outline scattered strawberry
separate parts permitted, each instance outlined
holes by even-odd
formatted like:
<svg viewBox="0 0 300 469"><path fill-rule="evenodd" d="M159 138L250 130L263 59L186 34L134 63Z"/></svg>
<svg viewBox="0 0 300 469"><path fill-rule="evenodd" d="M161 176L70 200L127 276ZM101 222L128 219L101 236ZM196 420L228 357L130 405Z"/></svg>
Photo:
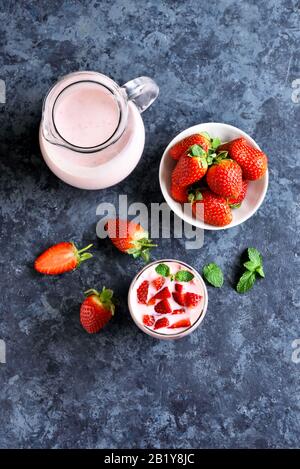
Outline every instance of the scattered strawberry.
<svg viewBox="0 0 300 469"><path fill-rule="evenodd" d="M156 330L164 327L168 327L169 325L169 320L165 317L163 318L161 318L157 320L154 326L154 330Z"/></svg>
<svg viewBox="0 0 300 469"><path fill-rule="evenodd" d="M180 305L183 306L185 305L184 293L180 292L173 292L172 295L175 302Z"/></svg>
<svg viewBox="0 0 300 469"><path fill-rule="evenodd" d="M112 290L106 289L104 286L100 294L97 290L91 289L85 292L85 294L87 297L83 302L80 309L80 321L84 329L89 333L96 333L105 326L114 314L115 307L112 300L113 293Z"/></svg>
<svg viewBox="0 0 300 469"><path fill-rule="evenodd" d="M149 251L151 248L156 246L149 238L148 234L140 224L135 223L132 221L117 219L109 219L106 225L107 232L112 242L120 251L131 255L135 258L141 256L147 263L149 259Z"/></svg>
<svg viewBox="0 0 300 469"><path fill-rule="evenodd" d="M171 294L168 287L165 287L153 296L153 299L157 300L160 299L166 299L171 297Z"/></svg>
<svg viewBox="0 0 300 469"><path fill-rule="evenodd" d="M184 203L188 202L188 192L187 187L182 187L175 183L176 182L171 182L171 190L170 188L172 198L176 201L182 203Z"/></svg>
<svg viewBox="0 0 300 469"><path fill-rule="evenodd" d="M242 189L239 195L235 198L231 197L227 199L227 201L231 208L239 208L242 202L245 198L248 186L248 181L244 180L243 179L242 185Z"/></svg>
<svg viewBox="0 0 300 469"><path fill-rule="evenodd" d="M186 187L200 180L205 174L208 166L205 152L201 147L197 145L193 145L188 151L181 156L174 169L172 173L172 184L176 186Z"/></svg>
<svg viewBox="0 0 300 469"><path fill-rule="evenodd" d="M178 283L175 283L175 291L181 293L183 292L183 285Z"/></svg>
<svg viewBox="0 0 300 469"><path fill-rule="evenodd" d="M152 297L148 302L147 304L148 306L155 305L156 301L155 298Z"/></svg>
<svg viewBox="0 0 300 469"><path fill-rule="evenodd" d="M153 326L155 322L155 319L153 315L144 315L143 318L143 324L147 326Z"/></svg>
<svg viewBox="0 0 300 469"><path fill-rule="evenodd" d="M167 328L172 329L187 327L190 327L191 325L190 319L186 318L188 319L183 319L179 321L178 321Z"/></svg>
<svg viewBox="0 0 300 469"><path fill-rule="evenodd" d="M148 291L149 287L149 282L146 280L144 280L138 288L137 290L137 294L138 302L143 304L147 304Z"/></svg>
<svg viewBox="0 0 300 469"><path fill-rule="evenodd" d="M183 308L179 308L181 309L177 309L173 310L172 315L180 314L185 313L185 309Z"/></svg>
<svg viewBox="0 0 300 469"><path fill-rule="evenodd" d="M186 293L185 294L185 306L190 307L196 307L199 303L202 297L200 295L193 293L188 292Z"/></svg>
<svg viewBox="0 0 300 469"><path fill-rule="evenodd" d="M194 215L201 220L208 224L216 226L224 226L230 224L232 220L232 215L231 210L225 198L219 195L215 194L208 190L204 190L201 194L202 199L198 200L192 204L192 208ZM199 205L200 207L198 211Z"/></svg>
<svg viewBox="0 0 300 469"><path fill-rule="evenodd" d="M171 158L175 160L179 160L179 159L183 153L187 151L191 146L196 144L201 146L204 151L207 152L210 147L210 140L208 135L197 134L193 134L193 135L187 137L177 143L169 150L169 154Z"/></svg>
<svg viewBox="0 0 300 469"><path fill-rule="evenodd" d="M163 286L165 284L165 280L164 277L161 276L155 279L151 282L153 286L156 290L160 290Z"/></svg>
<svg viewBox="0 0 300 469"><path fill-rule="evenodd" d="M244 138L240 138L231 142L229 152L230 157L238 163L242 169L244 179L249 180L255 180L259 179L266 173L268 165L268 160L266 155L262 151L252 147Z"/></svg>
<svg viewBox="0 0 300 469"><path fill-rule="evenodd" d="M230 159L222 159L211 166L209 168L206 175L206 179L209 187L213 192L220 195L224 197L237 197L240 193L242 189L242 170L238 163Z"/></svg>
<svg viewBox="0 0 300 469"><path fill-rule="evenodd" d="M171 307L167 299L164 299L158 303L154 308L155 311L160 314L170 314L172 311Z"/></svg>
<svg viewBox="0 0 300 469"><path fill-rule="evenodd" d="M70 242L61 242L49 248L45 251L35 260L34 267L39 273L50 275L58 275L75 269L84 261L92 257L92 253L84 252L92 246L91 244L80 250L77 249L74 243Z"/></svg>

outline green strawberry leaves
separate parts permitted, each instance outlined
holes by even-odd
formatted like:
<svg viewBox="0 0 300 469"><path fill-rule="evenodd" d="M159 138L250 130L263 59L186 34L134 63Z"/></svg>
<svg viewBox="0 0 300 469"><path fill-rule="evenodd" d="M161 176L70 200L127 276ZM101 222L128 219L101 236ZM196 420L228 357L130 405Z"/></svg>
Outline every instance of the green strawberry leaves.
<svg viewBox="0 0 300 469"><path fill-rule="evenodd" d="M222 287L224 280L224 278L223 273L221 269L218 265L214 263L210 263L210 264L205 265L203 269L203 274L206 280L212 285L217 288L218 288Z"/></svg>
<svg viewBox="0 0 300 469"><path fill-rule="evenodd" d="M196 144L193 144L189 149L189 156L194 157L201 157L206 156L206 152L204 150L200 145Z"/></svg>
<svg viewBox="0 0 300 469"><path fill-rule="evenodd" d="M191 281L194 277L194 275L189 271L185 270L181 270L179 271L175 274L171 274L170 269L166 264L158 264L160 265L156 266L155 271L160 275L164 277L170 277L171 280L175 280L181 282L187 282Z"/></svg>
<svg viewBox="0 0 300 469"><path fill-rule="evenodd" d="M243 264L246 270L240 278L236 287L238 293L244 293L252 288L258 276L265 278L263 267L263 263L262 256L257 249L253 248L247 248L247 252L249 260Z"/></svg>

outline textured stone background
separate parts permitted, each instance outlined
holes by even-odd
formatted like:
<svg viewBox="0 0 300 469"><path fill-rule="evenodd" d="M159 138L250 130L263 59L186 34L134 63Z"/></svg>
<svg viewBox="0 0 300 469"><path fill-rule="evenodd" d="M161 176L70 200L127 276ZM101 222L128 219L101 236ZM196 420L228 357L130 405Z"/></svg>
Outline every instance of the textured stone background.
<svg viewBox="0 0 300 469"><path fill-rule="evenodd" d="M189 447L294 447L299 445L300 366L291 361L291 342L300 336L297 243L299 224L296 201L299 190L299 139L300 105L291 101L291 81L300 77L299 28L300 3L292 0L252 1L132 1L18 1L0 0L0 76L7 84L7 105L0 105L1 285L0 336L7 344L7 365L0 365L0 447ZM254 137L270 156L270 187L264 204L254 217L241 226L224 232L206 232L204 247L196 253L184 250L184 240L163 240L154 254L155 258L174 256L190 263L200 270L207 261L217 261L224 269L226 281L222 291L209 289L209 310L202 327L183 341L167 343L154 340L141 333L131 321L126 305L126 295L131 278L142 265L121 255L107 242L95 239L96 207L101 201L115 202L119 193L128 194L129 201L162 201L157 175L160 157L165 146L175 134L187 127L203 121L223 121L242 128ZM59 76L80 69L95 69L107 74L120 83L142 74L154 77L162 90L159 99L144 115L147 136L144 156L133 174L115 188L96 192L81 191L65 185L49 172L40 155L37 136L43 95ZM35 256L51 243L71 239L83 246L93 240L98 247L94 259L72 274L53 279L39 276L31 269ZM122 301L115 318L105 332L91 337L80 328L78 310L85 287L110 285ZM241 252L249 245L255 245L264 254L266 278L245 296L238 296L232 288Z"/></svg>

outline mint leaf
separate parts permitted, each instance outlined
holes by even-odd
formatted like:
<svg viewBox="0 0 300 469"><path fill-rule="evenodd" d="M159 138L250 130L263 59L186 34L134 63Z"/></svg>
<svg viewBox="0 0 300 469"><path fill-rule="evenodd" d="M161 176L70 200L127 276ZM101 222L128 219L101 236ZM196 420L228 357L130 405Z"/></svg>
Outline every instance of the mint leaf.
<svg viewBox="0 0 300 469"><path fill-rule="evenodd" d="M256 277L255 272L247 271L244 272L244 273L239 280L239 281L236 288L238 293L244 293L253 287Z"/></svg>
<svg viewBox="0 0 300 469"><path fill-rule="evenodd" d="M248 261L243 264L246 269L252 272L256 270L257 266L257 264L252 261Z"/></svg>
<svg viewBox="0 0 300 469"><path fill-rule="evenodd" d="M210 264L205 265L203 269L203 274L206 280L215 287L220 288L223 284L224 279L222 271L218 265L214 263L210 263Z"/></svg>
<svg viewBox="0 0 300 469"><path fill-rule="evenodd" d="M194 277L194 276L191 272L184 270L180 270L182 271L178 271L175 275L175 280L182 282L187 282L191 281Z"/></svg>
<svg viewBox="0 0 300 469"><path fill-rule="evenodd" d="M262 265L262 257L258 250L255 248L248 248L247 250L250 261L251 261L256 264L257 268L260 265Z"/></svg>
<svg viewBox="0 0 300 469"><path fill-rule="evenodd" d="M260 276L264 278L265 276L263 269L263 266L262 265L260 266L256 269L256 271Z"/></svg>
<svg viewBox="0 0 300 469"><path fill-rule="evenodd" d="M166 277L170 276L170 271L169 267L165 264L159 264L155 269L156 272L160 275Z"/></svg>

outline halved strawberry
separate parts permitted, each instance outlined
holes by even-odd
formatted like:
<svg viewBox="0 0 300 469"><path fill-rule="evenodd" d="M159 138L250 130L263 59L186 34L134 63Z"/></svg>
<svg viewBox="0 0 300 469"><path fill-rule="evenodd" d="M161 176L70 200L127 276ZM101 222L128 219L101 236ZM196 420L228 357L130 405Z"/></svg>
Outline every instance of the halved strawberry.
<svg viewBox="0 0 300 469"><path fill-rule="evenodd" d="M173 310L172 315L180 314L185 313L185 309L183 308L179 308L181 309L177 309Z"/></svg>
<svg viewBox="0 0 300 469"><path fill-rule="evenodd" d="M184 293L180 292L173 292L172 294L174 301L178 304L182 306L185 306L185 300L184 296L185 297Z"/></svg>
<svg viewBox="0 0 300 469"><path fill-rule="evenodd" d="M85 251L94 245L91 244L80 250L77 249L74 243L70 242L61 242L49 248L41 254L38 257L35 261L34 265L34 269L43 274L52 275L58 275L75 269L84 261L94 256L90 253L86 252Z"/></svg>
<svg viewBox="0 0 300 469"><path fill-rule="evenodd" d="M114 314L115 308L112 298L113 296L113 291L104 287L100 293L97 290L91 289L85 292L85 294L87 297L83 302L80 309L80 321L84 329L89 333L96 333L105 326Z"/></svg>
<svg viewBox="0 0 300 469"><path fill-rule="evenodd" d="M151 282L153 286L156 290L160 290L163 286L165 282L165 278L161 276L155 279Z"/></svg>
<svg viewBox="0 0 300 469"><path fill-rule="evenodd" d="M182 293L183 291L183 285L178 283L175 283L175 288L176 292Z"/></svg>
<svg viewBox="0 0 300 469"><path fill-rule="evenodd" d="M144 315L143 318L143 324L150 327L151 326L153 326L155 322L155 319L153 315Z"/></svg>
<svg viewBox="0 0 300 469"><path fill-rule="evenodd" d="M163 289L156 293L153 297L153 299L157 300L160 299L166 299L171 297L171 294L168 287L164 287Z"/></svg>
<svg viewBox="0 0 300 469"><path fill-rule="evenodd" d="M172 309L167 299L163 299L165 300L160 301L154 308L155 311L160 314L170 314L172 311Z"/></svg>
<svg viewBox="0 0 300 469"><path fill-rule="evenodd" d="M164 317L165 318L161 318L157 320L154 326L154 330L156 330L160 328L167 327L169 326L169 322L168 318Z"/></svg>
<svg viewBox="0 0 300 469"><path fill-rule="evenodd" d="M148 280L144 280L138 288L137 290L137 294L138 302L143 304L147 304L148 291L149 287L149 282Z"/></svg>
<svg viewBox="0 0 300 469"><path fill-rule="evenodd" d="M191 325L190 319L186 318L188 319L183 319L175 323L168 327L170 329L183 328L190 327Z"/></svg>
<svg viewBox="0 0 300 469"><path fill-rule="evenodd" d="M193 293L188 292L186 293L185 294L185 306L190 307L196 307L199 303L202 297L200 295Z"/></svg>

